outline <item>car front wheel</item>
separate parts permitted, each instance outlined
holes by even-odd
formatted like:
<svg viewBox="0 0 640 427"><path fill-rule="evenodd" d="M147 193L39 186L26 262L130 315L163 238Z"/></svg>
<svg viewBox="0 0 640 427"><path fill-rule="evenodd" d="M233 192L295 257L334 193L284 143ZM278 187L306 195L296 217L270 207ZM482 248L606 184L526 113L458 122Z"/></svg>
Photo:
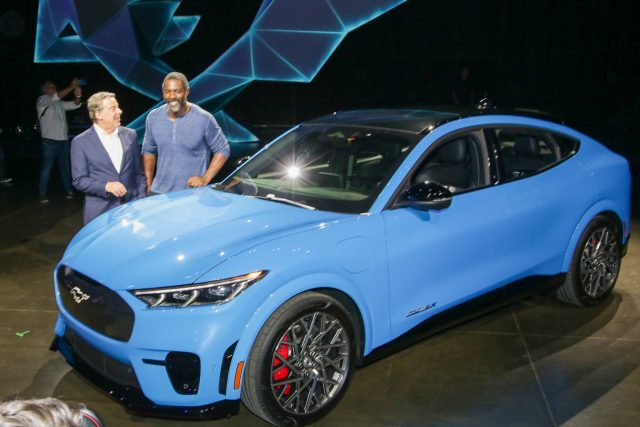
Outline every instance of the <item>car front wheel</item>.
<svg viewBox="0 0 640 427"><path fill-rule="evenodd" d="M564 284L557 291L558 300L574 305L581 306L595 305L607 298L612 291L618 277L620 267L621 255L620 236L615 225L612 220L604 216L596 216L582 234L572 260L571 265Z"/></svg>
<svg viewBox="0 0 640 427"><path fill-rule="evenodd" d="M344 306L331 296L310 292L295 297L284 304L268 319L256 339L245 369L242 391L242 401L254 414L276 425L304 425L319 419L332 409L344 394L354 368L356 345L353 324Z"/></svg>

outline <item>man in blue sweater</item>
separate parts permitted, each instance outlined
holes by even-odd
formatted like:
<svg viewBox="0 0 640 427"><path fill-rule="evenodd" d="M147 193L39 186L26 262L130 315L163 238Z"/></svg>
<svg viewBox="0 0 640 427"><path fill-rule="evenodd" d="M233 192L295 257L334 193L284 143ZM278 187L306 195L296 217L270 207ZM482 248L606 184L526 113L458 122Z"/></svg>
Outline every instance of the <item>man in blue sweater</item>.
<svg viewBox="0 0 640 427"><path fill-rule="evenodd" d="M146 118L146 129L142 147L144 171L147 182L147 193L151 195L208 185L223 166L230 154L229 145L214 117L208 112L196 105L187 101L189 90L188 81L183 73L171 72L165 78L162 85L163 97L166 104L151 111Z"/></svg>

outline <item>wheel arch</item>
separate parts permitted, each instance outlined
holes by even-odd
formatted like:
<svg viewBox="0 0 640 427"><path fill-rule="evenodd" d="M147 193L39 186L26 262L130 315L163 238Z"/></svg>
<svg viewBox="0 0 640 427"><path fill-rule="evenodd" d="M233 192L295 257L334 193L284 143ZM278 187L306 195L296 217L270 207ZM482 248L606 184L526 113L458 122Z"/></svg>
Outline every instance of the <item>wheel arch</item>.
<svg viewBox="0 0 640 427"><path fill-rule="evenodd" d="M237 366L241 362L246 363L259 332L270 317L286 302L305 293L318 293L330 296L336 299L345 306L348 315L352 318L357 341L356 367L362 363L366 349L371 346L370 339L371 335L372 321L368 313L366 301L358 295L356 290L342 282L327 279L323 280L313 279L314 283L323 283L312 286L302 285L307 281L303 278L299 278L282 287L268 297L254 312L245 326L244 331L237 342L228 374L226 395L228 399L240 398L241 387L235 389L234 384ZM244 377L245 366L242 373Z"/></svg>
<svg viewBox="0 0 640 427"><path fill-rule="evenodd" d="M366 336L364 322L360 309L354 300L346 293L338 289L322 287L320 288L313 289L308 292L314 292L330 296L334 298L344 305L350 318L351 318L356 336L357 343L356 366L361 365L364 357L365 339Z"/></svg>
<svg viewBox="0 0 640 427"><path fill-rule="evenodd" d="M571 264L578 242L584 231L594 218L598 216L603 216L609 218L614 224L620 240L619 244L623 245L624 241L625 228L621 213L615 207L612 201L605 200L597 203L590 208L584 213L574 229L565 252L562 268L562 272L567 272Z"/></svg>
<svg viewBox="0 0 640 427"><path fill-rule="evenodd" d="M624 238L624 227L622 221L618 215L614 212L610 210L601 212L597 215L602 216L609 218L614 224L616 228L616 232L618 233L619 241L618 243L622 245Z"/></svg>

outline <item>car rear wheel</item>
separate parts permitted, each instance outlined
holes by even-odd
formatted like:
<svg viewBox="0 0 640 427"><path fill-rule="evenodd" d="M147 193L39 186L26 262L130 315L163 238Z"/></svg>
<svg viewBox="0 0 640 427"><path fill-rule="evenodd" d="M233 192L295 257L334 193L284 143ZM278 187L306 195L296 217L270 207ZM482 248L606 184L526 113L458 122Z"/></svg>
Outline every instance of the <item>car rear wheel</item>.
<svg viewBox="0 0 640 427"><path fill-rule="evenodd" d="M571 265L564 284L557 291L557 298L566 303L579 306L585 306L598 304L609 296L613 289L619 274L621 255L620 236L615 225L612 220L604 216L596 216L582 234L572 260Z"/></svg>
<svg viewBox="0 0 640 427"><path fill-rule="evenodd" d="M242 391L242 401L256 415L275 425L305 425L320 418L330 411L344 394L350 380L355 361L356 345L353 323L343 305L338 300L323 294L311 292L296 296L284 304L268 319L256 339L245 369Z"/></svg>

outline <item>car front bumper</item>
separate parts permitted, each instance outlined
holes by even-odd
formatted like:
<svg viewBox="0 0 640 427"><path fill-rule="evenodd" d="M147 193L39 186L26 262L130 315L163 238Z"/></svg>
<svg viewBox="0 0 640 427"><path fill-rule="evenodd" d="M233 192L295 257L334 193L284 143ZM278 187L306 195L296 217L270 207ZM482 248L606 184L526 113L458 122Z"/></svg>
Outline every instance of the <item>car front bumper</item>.
<svg viewBox="0 0 640 427"><path fill-rule="evenodd" d="M160 405L153 402L145 396L141 389L134 369L130 366L116 360L101 352L84 340L70 328L66 328L64 335L56 335L50 349L61 353L70 365L80 373L130 410L138 414L156 417L195 419L214 419L227 417L238 414L240 400L223 400L199 406L180 406Z"/></svg>
<svg viewBox="0 0 640 427"><path fill-rule="evenodd" d="M233 308L233 303L222 306L204 306L182 309L149 309L128 291L112 291L87 277L75 282L72 291L65 285L62 289L58 278L54 276L57 304L60 312L55 329L55 349L60 351L69 363L106 390L132 410L150 415L189 418L213 418L236 413L241 391L234 381L236 372L243 364L234 361L235 349L249 314ZM130 313L124 317L122 307L130 307Z"/></svg>

